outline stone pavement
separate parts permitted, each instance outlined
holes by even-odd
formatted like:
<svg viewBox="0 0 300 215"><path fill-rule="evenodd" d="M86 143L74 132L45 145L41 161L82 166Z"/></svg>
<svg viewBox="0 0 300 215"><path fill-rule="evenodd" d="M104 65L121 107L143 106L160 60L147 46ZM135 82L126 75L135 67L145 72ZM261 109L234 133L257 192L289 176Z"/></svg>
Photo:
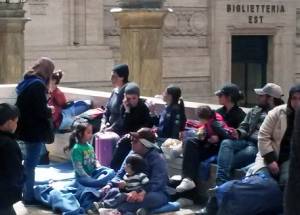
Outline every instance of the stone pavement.
<svg viewBox="0 0 300 215"><path fill-rule="evenodd" d="M42 207L26 207L21 203L23 202L19 202L15 204L14 207L16 211L17 215L38 215L51 214L55 214L50 210L46 208ZM195 214L195 211L199 210L199 206L194 205L194 206L184 209L179 210L181 211L166 213L160 215L191 215Z"/></svg>

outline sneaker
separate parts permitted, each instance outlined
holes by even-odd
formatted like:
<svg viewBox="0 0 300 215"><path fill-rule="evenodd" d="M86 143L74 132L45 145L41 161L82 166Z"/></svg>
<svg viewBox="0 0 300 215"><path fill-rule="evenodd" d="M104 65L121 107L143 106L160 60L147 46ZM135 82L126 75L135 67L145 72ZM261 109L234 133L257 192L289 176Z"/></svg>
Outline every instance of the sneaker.
<svg viewBox="0 0 300 215"><path fill-rule="evenodd" d="M149 213L149 211L148 210L144 208L141 208L137 210L136 215L148 215Z"/></svg>
<svg viewBox="0 0 300 215"><path fill-rule="evenodd" d="M184 178L180 184L176 187L176 191L181 193L182 192L194 189L196 186L196 184L194 183L195 182L187 178Z"/></svg>

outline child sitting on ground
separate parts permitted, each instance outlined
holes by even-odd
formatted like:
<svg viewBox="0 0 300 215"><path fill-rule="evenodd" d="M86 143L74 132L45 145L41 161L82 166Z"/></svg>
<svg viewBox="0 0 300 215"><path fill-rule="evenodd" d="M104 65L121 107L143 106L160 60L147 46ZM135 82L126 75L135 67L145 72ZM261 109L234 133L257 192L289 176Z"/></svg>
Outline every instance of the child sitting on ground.
<svg viewBox="0 0 300 215"><path fill-rule="evenodd" d="M90 143L92 136L92 125L87 122L82 122L76 126L75 131L71 134L69 146L65 147L64 150L71 150L71 158L74 170L75 170L76 181L83 186L99 188L103 187L107 182L98 178L101 173L101 166L97 159L96 160L95 153L93 147Z"/></svg>
<svg viewBox="0 0 300 215"><path fill-rule="evenodd" d="M22 191L24 179L24 175L22 163L22 156L21 151L18 144L15 139L14 134L17 127L18 118L19 114L17 107L4 103L0 104L0 214L10 215L14 215L15 213L13 206L13 204L21 200L22 195Z"/></svg>
<svg viewBox="0 0 300 215"><path fill-rule="evenodd" d="M148 177L146 175L143 171L145 168L145 162L141 156L137 154L133 154L128 156L125 162L125 169L126 173L124 176L122 181L114 182L107 184L111 188L108 190L102 190L106 193L102 201L98 202L94 202L92 208L88 210L88 214L99 214L98 212L100 208L116 208L122 203L127 202L128 194L134 190L133 195L140 196L141 192L145 192L143 188L149 181Z"/></svg>

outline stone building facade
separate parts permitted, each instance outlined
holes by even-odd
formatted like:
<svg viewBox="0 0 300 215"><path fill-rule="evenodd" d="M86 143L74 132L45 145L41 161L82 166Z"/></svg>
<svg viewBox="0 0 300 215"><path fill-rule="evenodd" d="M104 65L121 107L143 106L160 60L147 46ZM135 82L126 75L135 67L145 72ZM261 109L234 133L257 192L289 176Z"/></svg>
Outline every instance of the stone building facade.
<svg viewBox="0 0 300 215"><path fill-rule="evenodd" d="M163 72L162 81L164 86L173 83L182 87L185 100L209 102L215 102L214 91L223 84L232 81L240 85L245 92L248 105L254 102L253 88L271 81L282 85L286 96L290 86L295 82L300 81L300 1L295 0L172 0L167 0L164 6L175 10L166 17L164 30L163 45ZM120 32L118 23L110 13L110 9L117 6L117 2L113 0L28 0L25 7L27 11L26 16L32 19L26 26L25 35L25 66L29 66L33 60L40 56L45 55L52 57L56 62L59 68L65 69L64 85L67 86L106 90L110 89L110 73L113 65L120 62Z"/></svg>

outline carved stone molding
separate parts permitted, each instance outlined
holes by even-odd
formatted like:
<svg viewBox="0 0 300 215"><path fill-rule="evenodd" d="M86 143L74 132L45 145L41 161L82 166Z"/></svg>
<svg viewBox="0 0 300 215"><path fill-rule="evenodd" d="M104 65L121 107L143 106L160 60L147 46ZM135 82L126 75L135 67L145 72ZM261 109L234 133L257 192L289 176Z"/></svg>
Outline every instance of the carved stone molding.
<svg viewBox="0 0 300 215"><path fill-rule="evenodd" d="M165 26L164 31L166 36L192 36L207 35L207 29L208 23L207 16L207 12L206 8L174 8L174 12L173 13L168 15L165 21Z"/></svg>
<svg viewBox="0 0 300 215"><path fill-rule="evenodd" d="M29 3L30 13L32 15L47 15L48 0L29 0L28 3Z"/></svg>
<svg viewBox="0 0 300 215"><path fill-rule="evenodd" d="M110 11L111 7L105 7L104 10L104 35L107 36L119 36L120 34L120 29L118 21L115 19Z"/></svg>
<svg viewBox="0 0 300 215"><path fill-rule="evenodd" d="M206 36L207 34L208 19L207 8L173 8L174 12L167 15L165 20L164 31L164 36ZM120 36L120 30L118 22L115 19L110 12L111 7L106 6L104 10L104 36Z"/></svg>

